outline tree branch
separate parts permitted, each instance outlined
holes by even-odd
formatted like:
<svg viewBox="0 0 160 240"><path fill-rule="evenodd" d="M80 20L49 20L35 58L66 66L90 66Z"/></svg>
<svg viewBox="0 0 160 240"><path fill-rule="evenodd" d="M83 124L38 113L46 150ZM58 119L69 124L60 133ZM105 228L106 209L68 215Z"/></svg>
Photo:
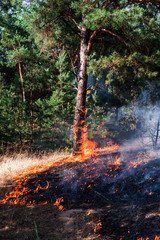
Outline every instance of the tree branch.
<svg viewBox="0 0 160 240"><path fill-rule="evenodd" d="M101 31L106 32L115 37L125 44L128 48L130 48L129 44L124 41L121 37L109 30L105 29L101 29Z"/></svg>
<svg viewBox="0 0 160 240"><path fill-rule="evenodd" d="M63 18L62 19L63 21L72 31L73 32L80 38L80 34L75 30L74 30L70 24Z"/></svg>
<svg viewBox="0 0 160 240"><path fill-rule="evenodd" d="M69 17L75 24L79 30L81 30L81 26L80 28L78 23L77 23L75 19L70 16Z"/></svg>
<svg viewBox="0 0 160 240"><path fill-rule="evenodd" d="M73 71L73 75L74 74L77 85L78 87L78 78L76 73L74 64L70 53L67 51L70 59Z"/></svg>
<svg viewBox="0 0 160 240"><path fill-rule="evenodd" d="M131 38L128 37L123 27L118 23L116 24L119 26L126 37L127 38L131 41L132 41ZM129 46L129 43L128 45L130 48L131 53L133 53L133 49Z"/></svg>
<svg viewBox="0 0 160 240"><path fill-rule="evenodd" d="M57 17L55 18L54 18L48 21L41 26L37 24L39 29L42 29L47 25L52 23L53 25L54 21L55 23L58 18L59 17Z"/></svg>
<svg viewBox="0 0 160 240"><path fill-rule="evenodd" d="M87 51L88 56L89 55L91 51L92 43L93 39L97 36L97 33L101 30L97 29L99 30L95 30L90 37L88 42Z"/></svg>
<svg viewBox="0 0 160 240"><path fill-rule="evenodd" d="M106 6L104 5L108 4L106 5L110 4L110 1L106 0L104 0L102 3L102 8L103 10Z"/></svg>

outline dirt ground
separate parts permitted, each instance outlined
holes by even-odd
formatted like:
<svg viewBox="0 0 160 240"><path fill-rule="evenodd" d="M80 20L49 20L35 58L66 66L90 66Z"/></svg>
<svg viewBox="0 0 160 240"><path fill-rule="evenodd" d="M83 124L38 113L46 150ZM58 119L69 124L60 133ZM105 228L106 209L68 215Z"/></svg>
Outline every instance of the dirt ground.
<svg viewBox="0 0 160 240"><path fill-rule="evenodd" d="M84 164L80 163L68 164L61 166L55 171L55 167L40 173L34 174L27 179L22 180L19 186L29 186L31 191L28 194L24 192L23 199L29 198L33 201L37 196L33 190L37 183L41 183L41 187L38 192L38 198L45 198L51 196L47 205L44 200L39 204L29 206L23 205L18 205L0 204L0 240L81 240L141 240L160 240L160 206L159 201L160 197L159 182L160 158L156 159L152 157L152 161L147 162L146 164L135 168L135 162L131 162L131 166L127 171L122 162L119 169L113 164L111 169L104 164L107 156L101 156L97 163L97 159L91 159ZM11 181L0 187L0 201L13 190L15 186L14 181ZM58 194L56 198L60 196L63 189L64 204L65 210L60 212L55 205L55 194ZM129 160L142 159L142 155L135 153L130 153L125 157ZM102 180L102 174L107 173L107 179L113 180L116 175L116 181L107 182ZM43 185L46 186L46 181L50 182L50 187L43 190ZM75 183L77 183L77 190L72 192ZM98 178L95 174L95 168L97 173L101 173ZM65 177L69 177L73 177L69 180L64 181ZM90 177L85 185L86 176ZM64 178L60 175L64 173ZM81 181L76 181L81 178Z"/></svg>
<svg viewBox="0 0 160 240"><path fill-rule="evenodd" d="M51 204L41 205L26 206L16 205L0 205L0 239L3 240L60 240L64 239L69 240L87 239L85 240L99 239L98 234L95 233L97 224L98 223L99 213L92 209L86 210L78 209L66 210L62 212L57 209L57 207L50 203ZM11 190L11 187L6 188L0 188L0 200L4 197L6 192L10 192L8 191Z"/></svg>

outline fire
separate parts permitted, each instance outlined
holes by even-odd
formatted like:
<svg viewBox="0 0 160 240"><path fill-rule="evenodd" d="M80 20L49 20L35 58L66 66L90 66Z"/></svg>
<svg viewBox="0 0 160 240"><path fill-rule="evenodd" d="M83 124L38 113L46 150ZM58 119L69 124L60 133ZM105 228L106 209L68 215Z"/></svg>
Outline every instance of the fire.
<svg viewBox="0 0 160 240"><path fill-rule="evenodd" d="M61 158L59 158L56 160L45 163L45 165L43 164L38 166L34 166L30 168L25 170L22 174L19 174L14 177L15 180L17 180L21 178L25 178L27 176L31 174L33 175L34 174L41 173L46 171L53 167L58 167L64 165L68 163L80 162L84 162L94 156L95 157L99 155L101 153L113 153L118 151L119 147L118 145L112 143L111 141L107 142L107 146L103 148L96 148L97 143L94 141L89 141L88 139L87 126L85 126L83 130L82 138L81 141L83 142L82 147L82 153L84 154L80 154L76 156L69 155L65 157ZM115 164L119 165L119 159L117 159L113 164L117 165Z"/></svg>
<svg viewBox="0 0 160 240"><path fill-rule="evenodd" d="M153 239L148 238L150 237L142 238L144 237L138 238L136 239L139 240L160 240L160 236L157 236ZM120 238L120 240L123 240L123 238ZM130 233L130 231L127 232ZM110 240L112 240L111 238Z"/></svg>
<svg viewBox="0 0 160 240"><path fill-rule="evenodd" d="M89 216L94 214L95 212L95 210L91 209L90 209L86 212L86 216Z"/></svg>
<svg viewBox="0 0 160 240"><path fill-rule="evenodd" d="M89 141L88 138L87 126L86 125L82 128L81 129L81 137L80 142L81 146L80 151L78 154L82 160L83 161L85 159L90 158L93 154L94 156L94 151L97 144L97 143L93 141ZM74 126L73 125L73 130L75 136L76 134L76 130Z"/></svg>
<svg viewBox="0 0 160 240"><path fill-rule="evenodd" d="M110 163L113 165L116 165L117 167L120 166L121 162L120 164L120 157L119 159L117 155L114 160L112 160L114 161Z"/></svg>
<svg viewBox="0 0 160 240"><path fill-rule="evenodd" d="M91 158L92 156L96 156L101 153L106 153L104 152L111 153L116 152L119 148L119 146L115 144L114 145L111 141L107 142L107 146L103 148L96 148L97 144L95 141L90 141L88 140L88 136L87 125L85 125L81 130L81 140L80 138L81 148L80 153L78 157L78 160L80 155L80 157L81 161L85 161L87 159ZM75 131L74 127L73 126L74 135L76 130Z"/></svg>
<svg viewBox="0 0 160 240"><path fill-rule="evenodd" d="M142 238L144 237L138 238L136 239L139 240L160 240L160 236L157 236L153 239L148 238L150 237ZM120 240L123 240L123 238L120 238Z"/></svg>
<svg viewBox="0 0 160 240"><path fill-rule="evenodd" d="M95 152L96 154L101 153L105 153L105 152L109 153L113 153L118 151L119 147L118 145L114 144L110 141L111 142L107 142L107 146L103 148L99 148L95 149Z"/></svg>
<svg viewBox="0 0 160 240"><path fill-rule="evenodd" d="M138 240L152 240L148 237L144 238L142 237L137 239ZM156 240L160 240L160 236L157 236L153 239Z"/></svg>
<svg viewBox="0 0 160 240"><path fill-rule="evenodd" d="M99 219L95 229L94 228L94 233L97 233L101 228L102 230L102 226L101 219Z"/></svg>
<svg viewBox="0 0 160 240"><path fill-rule="evenodd" d="M93 157L100 155L100 153L112 153L117 151L119 147L118 145L115 145L110 142L108 142L107 146L104 148L96 148L97 143L93 141L89 141L88 138L87 127L85 126L83 130L82 138L81 140L83 144L82 145L82 153L84 154L80 154L75 156L69 155L66 157L60 158L55 161L52 161L48 162L44 165L34 166L28 169L27 169L21 174L15 176L16 186L14 190L10 192L8 196L4 199L0 201L1 204L5 204L9 202L11 204L32 205L36 204L34 200L32 201L31 201L27 199L27 195L31 193L38 194L39 194L43 191L49 189L49 182L47 181L45 185L41 186L41 182L36 183L38 182L31 181L31 183L36 185L35 189L31 189L28 185L28 181L30 181L30 176L33 176L37 174L43 173L48 170L52 168L56 168L62 166L66 164L78 162L85 162ZM60 210L64 210L62 205L59 203L63 202L63 198L57 198L57 199L54 205L56 205ZM115 158L111 165L115 165L119 166L120 162L119 158ZM83 177L88 178L90 173L92 174L93 171L96 171L95 167L93 167L90 172L86 173L87 174ZM48 202L43 200L44 201L37 202L43 204L47 204ZM54 187L57 188L57 186Z"/></svg>
<svg viewBox="0 0 160 240"><path fill-rule="evenodd" d="M56 199L56 202L54 203L55 207L56 205L57 207L60 211L64 211L65 209L63 205L61 203L65 202L64 201L63 197Z"/></svg>
<svg viewBox="0 0 160 240"><path fill-rule="evenodd" d="M102 148L96 148L97 143L88 140L88 134L86 129L82 135L83 139L82 150L82 154L74 156L70 155L56 160L48 162L44 165L35 166L25 171L21 174L15 177L16 187L4 199L0 201L1 204L10 204L15 205L19 204L28 206L38 204L46 204L51 203L61 211L63 211L67 208L65 199L66 195L64 195L63 190L66 190L65 194L69 192L65 189L66 185L70 191L78 186L78 190L81 194L90 192L94 199L101 199L106 203L111 202L106 194L109 190L110 184L112 185L111 194L119 195L123 189L123 185L118 183L119 176L124 176L123 183L125 187L126 181L127 181L125 177L126 172L130 174L135 173L138 166L142 166L147 163L141 161L129 161L124 164L123 159L120 159L118 151L119 147L111 142L108 142L106 147ZM94 231L96 234L103 228L100 218ZM62 170L63 180L59 180L56 184L56 170L58 173ZM104 190L107 185L107 190L100 192L98 188L100 183L104 184ZM150 199L154 193L150 188L147 193L146 193ZM152 185L156 183L156 177L151 178ZM92 215L93 211L88 210L86 216ZM147 170L146 165L143 169L144 177ZM156 236L154 240L160 240L160 236ZM47 199L47 195L44 194L52 195L50 199ZM143 240L146 238L140 238L136 240ZM86 200L91 202L91 198ZM79 170L81 174L77 174ZM46 177L49 173L49 178ZM127 234L130 234L129 230ZM149 238L145 239L149 240ZM82 163L84 164L77 164Z"/></svg>
<svg viewBox="0 0 160 240"><path fill-rule="evenodd" d="M142 161L143 160L139 161L130 161L130 165L129 168L136 168L140 165L146 164Z"/></svg>
<svg viewBox="0 0 160 240"><path fill-rule="evenodd" d="M91 215L91 212L89 210L88 213L85 215L87 216Z"/></svg>

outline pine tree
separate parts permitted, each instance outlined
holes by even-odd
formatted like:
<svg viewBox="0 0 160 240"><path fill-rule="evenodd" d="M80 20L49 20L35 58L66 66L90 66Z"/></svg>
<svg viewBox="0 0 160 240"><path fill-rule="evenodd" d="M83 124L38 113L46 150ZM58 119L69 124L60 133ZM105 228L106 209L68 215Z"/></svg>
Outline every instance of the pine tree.
<svg viewBox="0 0 160 240"><path fill-rule="evenodd" d="M81 139L83 131L83 127L85 122L86 108L86 101L87 81L88 77L87 72L87 59L93 49L96 51L102 46L100 51L102 55L107 54L112 54L115 48L119 54L126 54L128 59L133 56L135 51L142 54L143 48L146 53L147 49L143 41L144 37L149 41L153 41L158 38L154 28L157 28L158 22L158 12L159 4L157 4L153 1L91 1L87 0L81 1L71 1L67 0L59 1L54 1L48 0L43 2L35 1L38 6L36 10L37 17L35 17L34 22L38 25L37 29L45 38L52 39L54 48L57 49L62 49L63 45L70 53L72 66L73 64L78 59L78 87L74 121L74 125L75 131L73 149L74 153L80 153L82 144ZM138 63L137 56L134 59L134 64ZM117 57L116 59L117 65L121 63ZM30 2L30 7L32 6L32 2Z"/></svg>
<svg viewBox="0 0 160 240"><path fill-rule="evenodd" d="M83 129L85 123L86 109L86 97L88 77L87 69L90 62L90 69L92 74L95 71L94 66L94 60L99 60L100 65L104 63L105 69L108 69L107 76L108 80L115 76L115 82L112 81L114 87L117 83L117 78L118 74L128 67L127 71L129 74L136 71L136 75L142 76L146 71L146 66L150 63L153 56L152 52L154 52L154 61L158 63L157 41L159 38L159 17L158 13L160 6L154 1L140 1L136 0L126 1L92 1L88 0L80 1L61 0L29 1L22 1L18 0L10 2L22 3L21 8L25 6L28 14L24 15L29 25L28 30L36 40L41 47L42 51L47 58L50 54L50 61L58 56L61 51L65 50L70 60L70 66L77 82L77 96L74 121L74 135L73 152L76 154L81 152ZM61 101L61 111L64 107L64 94L63 96L65 82L63 73L65 70L58 59L57 64L60 69L58 80L59 88L60 92L59 96ZM147 71L149 76L158 76L157 72L158 70L155 64L149 64ZM123 82L120 78L118 81ZM62 53L61 58L64 58ZM141 64L145 62L147 64ZM130 79L129 86L131 81Z"/></svg>

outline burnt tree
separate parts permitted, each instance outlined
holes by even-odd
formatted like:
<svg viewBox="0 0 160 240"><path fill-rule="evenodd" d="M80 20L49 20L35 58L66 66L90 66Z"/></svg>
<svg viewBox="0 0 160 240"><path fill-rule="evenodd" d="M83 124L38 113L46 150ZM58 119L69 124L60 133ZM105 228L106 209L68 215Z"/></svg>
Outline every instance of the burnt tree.
<svg viewBox="0 0 160 240"><path fill-rule="evenodd" d="M75 109L74 126L74 140L73 144L74 154L79 153L83 150L81 148L82 146L82 141L83 129L85 121L86 107L86 100L87 82L88 78L86 70L86 64L87 60L86 59L87 55L88 39L88 31L85 26L83 27L82 27L80 35L81 39L80 48L80 58L79 75L78 88L76 105Z"/></svg>
<svg viewBox="0 0 160 240"><path fill-rule="evenodd" d="M87 73L87 57L89 56L92 48L97 54L97 58L103 56L108 56L116 51L120 55L130 56L135 52L139 52L151 58L152 52L147 50L151 47L149 46L145 46L145 44L149 44L149 37L151 33L151 28L147 26L150 24L149 19L158 19L158 8L160 8L160 4L153 1L140 1L136 0L124 1L115 0L111 1L106 0L102 1L85 0L81 1L77 0L73 1L67 0L53 0L39 1L35 1L37 5L34 9L37 13L37 19L33 18L34 26L33 30L43 32L45 37L42 37L41 41L48 39L48 43L52 38L53 45L51 49L58 49L59 51L64 47L68 53L71 64L70 64L77 83L77 94L75 112L74 121L73 154L83 154L83 136L86 112L86 102L87 82L88 78ZM116 59L105 66L111 69L114 64L120 65L119 59ZM153 30L155 35L155 26L156 22L154 22ZM29 9L32 5L32 1L28 0L30 2ZM134 64L137 68L136 64L131 62L131 68ZM144 35L147 40L144 42ZM133 61L136 61L135 56ZM154 42L152 46L154 47Z"/></svg>

